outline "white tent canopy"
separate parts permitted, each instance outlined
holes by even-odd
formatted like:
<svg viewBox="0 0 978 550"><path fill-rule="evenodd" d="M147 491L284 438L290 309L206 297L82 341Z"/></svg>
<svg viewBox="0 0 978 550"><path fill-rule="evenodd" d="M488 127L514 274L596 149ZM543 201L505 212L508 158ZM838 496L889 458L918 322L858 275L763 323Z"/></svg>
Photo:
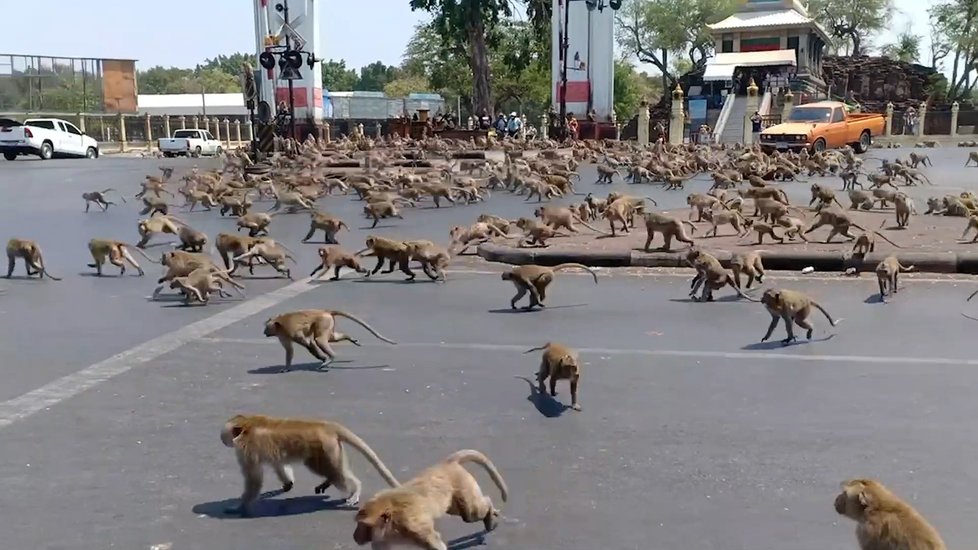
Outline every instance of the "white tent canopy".
<svg viewBox="0 0 978 550"><path fill-rule="evenodd" d="M703 78L704 81L728 81L733 79L734 70L738 67L796 65L796 54L794 50L772 50L770 51L740 52L718 53L708 61Z"/></svg>

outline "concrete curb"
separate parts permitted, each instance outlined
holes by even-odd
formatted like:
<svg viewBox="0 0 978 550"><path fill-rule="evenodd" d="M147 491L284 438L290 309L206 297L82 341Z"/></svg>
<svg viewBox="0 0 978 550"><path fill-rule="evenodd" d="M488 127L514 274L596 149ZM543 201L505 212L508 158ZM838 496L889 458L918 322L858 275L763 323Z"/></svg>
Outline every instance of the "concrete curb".
<svg viewBox="0 0 978 550"><path fill-rule="evenodd" d="M570 262L579 263L593 267L688 267L683 258L684 249L674 252L645 252L637 250L619 251L577 251L571 250L523 249L487 243L478 246L478 255L488 261L518 265L532 264L549 266ZM774 270L799 271L810 266L821 272L841 272L850 267L856 267L861 271L873 270L877 264L889 254L871 253L862 258L847 258L843 252L782 252L766 250L762 255L765 268ZM904 266L914 265L919 272L978 274L978 253L966 252L959 253L951 252L901 252L896 255ZM724 266L728 267L732 252L724 250L710 250Z"/></svg>

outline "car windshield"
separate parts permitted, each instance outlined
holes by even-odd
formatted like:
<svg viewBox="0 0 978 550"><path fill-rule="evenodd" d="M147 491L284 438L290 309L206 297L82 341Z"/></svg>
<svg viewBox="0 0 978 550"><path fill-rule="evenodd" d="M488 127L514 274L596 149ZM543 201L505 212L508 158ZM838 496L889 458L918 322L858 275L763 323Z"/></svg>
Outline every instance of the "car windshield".
<svg viewBox="0 0 978 550"><path fill-rule="evenodd" d="M198 130L179 130L174 133L174 138L194 138L198 137Z"/></svg>
<svg viewBox="0 0 978 550"><path fill-rule="evenodd" d="M831 118L832 107L812 107L810 108L795 108L789 113L788 121L793 122L829 122Z"/></svg>

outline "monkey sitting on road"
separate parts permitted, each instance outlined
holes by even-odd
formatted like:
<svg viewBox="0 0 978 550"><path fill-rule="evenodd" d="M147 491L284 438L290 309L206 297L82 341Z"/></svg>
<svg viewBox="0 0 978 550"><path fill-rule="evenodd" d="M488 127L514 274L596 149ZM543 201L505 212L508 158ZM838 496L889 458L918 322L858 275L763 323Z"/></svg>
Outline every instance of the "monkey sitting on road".
<svg viewBox="0 0 978 550"><path fill-rule="evenodd" d="M107 200L104 195L110 191L116 191L112 188L108 188L101 191L96 191L86 192L82 194L82 197L85 201L85 213L88 213L90 208L91 203L94 203L101 208L103 212L107 210L108 206L116 204L115 203ZM124 196L118 194L124 203L127 202Z"/></svg>
<svg viewBox="0 0 978 550"><path fill-rule="evenodd" d="M321 270L325 275L332 267L334 270L334 276L329 280L339 280L340 276L340 268L345 267L352 269L361 274L366 274L369 272L362 267L355 254L345 250L337 246L321 246L318 251L321 261L321 263L310 273L310 277L315 277Z"/></svg>
<svg viewBox="0 0 978 550"><path fill-rule="evenodd" d="M224 445L235 450L245 485L239 506L227 509L226 512L246 516L253 512L252 507L261 492L264 465L270 466L282 484L283 493L290 491L294 485L294 476L290 463L301 463L326 480L314 488L316 494L324 493L332 484L347 495L347 505L359 504L362 483L351 470L343 446L348 445L356 449L371 463L390 486L396 487L400 484L370 446L353 432L337 422L270 417L261 415L235 415L226 422L221 432L221 440Z"/></svg>
<svg viewBox="0 0 978 550"><path fill-rule="evenodd" d="M881 302L885 303L888 294L892 295L898 292L898 277L899 273L910 272L916 268L912 265L908 267L903 267L896 256L890 255L878 264L876 268L876 273L878 280Z"/></svg>
<svg viewBox="0 0 978 550"><path fill-rule="evenodd" d="M397 544L430 550L449 550L435 526L435 520L447 514L459 516L466 524L482 521L486 533L497 528L499 512L489 497L484 495L475 477L462 467L464 463L471 462L481 465L498 488L505 503L508 497L508 488L496 467L486 455L476 450L464 450L454 453L397 488L382 490L362 505L356 516L357 525L353 537L355 543L362 546L370 543L374 549L385 549Z"/></svg>
<svg viewBox="0 0 978 550"><path fill-rule="evenodd" d="M554 342L549 342L542 346L530 349L523 353L529 353L544 350L537 375L538 389L541 394L545 392L544 382L549 378L550 396L556 396L556 381L564 379L569 380L572 404L571 409L578 411L582 409L578 402L578 387L580 376L580 360L577 352L561 344Z"/></svg>
<svg viewBox="0 0 978 550"><path fill-rule="evenodd" d="M139 276L144 276L144 271L131 255L129 251L130 246L152 263L160 263L151 258L144 252L140 249L126 243L119 241L103 239L91 239L88 244L89 251L95 263L87 265L96 269L98 276L102 276L102 269L107 257L110 263L120 268L119 276L125 275L126 267L124 260L129 262L138 272Z"/></svg>
<svg viewBox="0 0 978 550"><path fill-rule="evenodd" d="M815 327L808 319L813 307L822 312L833 327L838 325L843 319L834 320L826 310L812 298L802 292L784 289L769 289L764 292L760 301L770 313L772 320L761 342L767 341L782 318L786 327L787 337L780 343L787 345L797 340L793 330L794 323L807 330L807 337L810 341Z"/></svg>
<svg viewBox="0 0 978 550"><path fill-rule="evenodd" d="M321 361L320 370L326 370L335 358L335 353L329 344L342 341L348 341L359 347L359 341L335 330L336 317L344 317L359 324L380 340L392 344L396 343L380 334L364 321L348 313L336 310L300 310L279 315L268 319L265 324L264 333L266 337L276 336L286 352L286 364L281 372L288 372L291 368L294 352L294 344L302 345L315 357Z"/></svg>
<svg viewBox="0 0 978 550"><path fill-rule="evenodd" d="M838 514L853 520L857 523L856 538L861 550L946 550L945 543L934 527L918 512L909 504L900 499L881 483L872 479L853 479L841 483L841 493L834 499L834 508Z"/></svg>
<svg viewBox="0 0 978 550"><path fill-rule="evenodd" d="M25 266L25 270L28 277L38 274L40 279L46 276L51 279L57 281L61 281L61 278L53 276L46 270L44 263L42 251L35 241L17 238L11 238L8 242L6 248L6 252L8 260L8 270L5 278L11 278L14 270L17 258L21 258L24 262Z"/></svg>
<svg viewBox="0 0 978 550"><path fill-rule="evenodd" d="M597 284L597 273L588 267L578 263L565 263L552 267L533 265L525 265L517 266L502 274L501 279L505 281L511 281L517 289L517 293L511 300L511 309L517 309L516 305L529 291L530 295L530 304L523 309L530 311L536 306L543 308L546 297L546 289L552 281L556 272L571 268L583 269L592 274L595 284Z"/></svg>

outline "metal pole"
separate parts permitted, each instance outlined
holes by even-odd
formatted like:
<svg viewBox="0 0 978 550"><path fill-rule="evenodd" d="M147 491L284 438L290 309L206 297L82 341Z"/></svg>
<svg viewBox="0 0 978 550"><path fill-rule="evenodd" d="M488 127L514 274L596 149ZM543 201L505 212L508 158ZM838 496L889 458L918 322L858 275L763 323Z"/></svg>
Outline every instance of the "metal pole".
<svg viewBox="0 0 978 550"><path fill-rule="evenodd" d="M569 23L569 10L570 0L563 0L564 14L564 22L562 32L559 36L563 36L559 45L562 57L561 83L560 106L560 138L565 139L568 135L568 129L566 117L567 113L566 97L568 80L567 73L567 61L569 42L569 35L568 31Z"/></svg>
<svg viewBox="0 0 978 550"><path fill-rule="evenodd" d="M206 108L206 99L205 90L203 86L201 86L202 109L202 113L205 118L207 117Z"/></svg>
<svg viewBox="0 0 978 550"><path fill-rule="evenodd" d="M289 133L291 138L295 139L295 115L293 89L293 79L288 79L289 101ZM284 20L286 25L290 25L288 1L286 0L282 0ZM286 41L286 51L291 51L291 46L290 33L287 32L285 37Z"/></svg>

